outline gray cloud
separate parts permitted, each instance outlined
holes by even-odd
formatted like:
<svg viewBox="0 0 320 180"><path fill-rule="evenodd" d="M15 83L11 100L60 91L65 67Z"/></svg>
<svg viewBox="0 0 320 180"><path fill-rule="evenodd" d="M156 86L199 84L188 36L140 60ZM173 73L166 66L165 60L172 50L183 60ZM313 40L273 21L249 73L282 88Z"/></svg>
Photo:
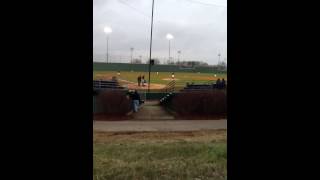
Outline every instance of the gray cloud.
<svg viewBox="0 0 320 180"><path fill-rule="evenodd" d="M168 40L164 37L168 33L173 34L174 38L171 42L172 57L177 57L177 51L181 50L181 57L187 60L200 60L208 62L210 64L217 63L218 59L217 53L221 51L221 60L227 57L227 17L226 0L155 0L154 24L153 41L153 56L162 59L168 58ZM149 54L150 26L151 20L151 10L152 0L93 0L94 7L93 12L93 52L95 61L104 60L106 49L106 36L103 31L104 26L110 26L113 30L109 37L110 43L109 53L116 58L120 56L124 58L130 56L130 47L134 47L134 53L135 57L140 55L146 59Z"/></svg>

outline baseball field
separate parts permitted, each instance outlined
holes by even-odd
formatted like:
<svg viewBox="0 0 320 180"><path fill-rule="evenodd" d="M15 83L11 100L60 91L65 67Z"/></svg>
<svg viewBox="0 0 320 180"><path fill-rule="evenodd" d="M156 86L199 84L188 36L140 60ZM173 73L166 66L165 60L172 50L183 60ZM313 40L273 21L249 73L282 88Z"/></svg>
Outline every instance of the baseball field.
<svg viewBox="0 0 320 180"><path fill-rule="evenodd" d="M123 71L93 71L93 80L106 80L110 79L115 76L119 81L123 85L129 88L145 88L148 86L142 87L137 87L137 79L139 75L144 76L147 81L149 76L148 72ZM174 79L176 82L176 86L184 86L188 83L193 83L197 84L206 83L210 83L216 81L218 78L227 80L227 73L218 73L216 74L212 73L190 72L174 72ZM169 82L173 80L172 77L172 72L151 72L150 74L151 78L151 82L150 89L161 89L165 87Z"/></svg>

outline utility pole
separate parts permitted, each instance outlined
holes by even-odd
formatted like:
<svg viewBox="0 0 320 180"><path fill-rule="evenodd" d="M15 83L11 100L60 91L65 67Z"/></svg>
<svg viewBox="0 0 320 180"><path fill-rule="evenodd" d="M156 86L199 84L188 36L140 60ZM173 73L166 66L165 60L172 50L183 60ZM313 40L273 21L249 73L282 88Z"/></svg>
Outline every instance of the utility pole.
<svg viewBox="0 0 320 180"><path fill-rule="evenodd" d="M171 63L170 48L170 38L169 41L169 62Z"/></svg>
<svg viewBox="0 0 320 180"><path fill-rule="evenodd" d="M109 51L108 53L109 47L109 36L107 34L107 62L108 64L109 55Z"/></svg>
<svg viewBox="0 0 320 180"><path fill-rule="evenodd" d="M152 0L152 11L151 26L151 31L150 44L149 59L149 72L148 87L148 94L150 91L150 82L151 78L150 80L151 68L151 59L152 51L151 53L152 49L152 39L153 25L153 21L154 5L154 0Z"/></svg>
<svg viewBox="0 0 320 180"><path fill-rule="evenodd" d="M107 52L106 57L107 55L106 59L107 63L109 62L109 35L112 31L113 30L109 27L107 25L104 29L105 35L106 33L107 47Z"/></svg>
<svg viewBox="0 0 320 180"><path fill-rule="evenodd" d="M179 50L178 53L178 65L180 61L181 50Z"/></svg>
<svg viewBox="0 0 320 180"><path fill-rule="evenodd" d="M133 62L133 52L134 48L130 48L131 52L131 65Z"/></svg>

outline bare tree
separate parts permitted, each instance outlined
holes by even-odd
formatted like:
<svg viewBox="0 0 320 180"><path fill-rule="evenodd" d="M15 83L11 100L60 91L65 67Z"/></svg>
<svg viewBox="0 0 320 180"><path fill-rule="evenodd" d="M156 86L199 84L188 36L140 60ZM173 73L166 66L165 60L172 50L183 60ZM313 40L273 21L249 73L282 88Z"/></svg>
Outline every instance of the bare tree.
<svg viewBox="0 0 320 180"><path fill-rule="evenodd" d="M160 64L160 60L156 58L154 60L154 64Z"/></svg>
<svg viewBox="0 0 320 180"><path fill-rule="evenodd" d="M132 62L132 64L142 64L142 60L140 59L133 59Z"/></svg>

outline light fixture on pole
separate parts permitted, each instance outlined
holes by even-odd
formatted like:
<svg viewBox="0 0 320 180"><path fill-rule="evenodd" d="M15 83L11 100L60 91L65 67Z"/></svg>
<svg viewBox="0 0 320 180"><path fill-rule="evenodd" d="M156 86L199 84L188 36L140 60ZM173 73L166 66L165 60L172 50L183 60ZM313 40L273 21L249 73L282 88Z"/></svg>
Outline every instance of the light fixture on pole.
<svg viewBox="0 0 320 180"><path fill-rule="evenodd" d="M109 51L108 53L109 49L109 35L112 31L113 30L109 27L108 26L104 27L104 32L106 33L107 37L107 57L106 58L108 64L109 61Z"/></svg>
<svg viewBox="0 0 320 180"><path fill-rule="evenodd" d="M219 65L220 63L220 58L221 54L219 52L218 54L218 58L219 56L218 63Z"/></svg>
<svg viewBox="0 0 320 180"><path fill-rule="evenodd" d="M168 34L167 33L166 37L169 41L169 62L171 62L170 49L170 45L171 39L175 38L172 36L174 35Z"/></svg>

